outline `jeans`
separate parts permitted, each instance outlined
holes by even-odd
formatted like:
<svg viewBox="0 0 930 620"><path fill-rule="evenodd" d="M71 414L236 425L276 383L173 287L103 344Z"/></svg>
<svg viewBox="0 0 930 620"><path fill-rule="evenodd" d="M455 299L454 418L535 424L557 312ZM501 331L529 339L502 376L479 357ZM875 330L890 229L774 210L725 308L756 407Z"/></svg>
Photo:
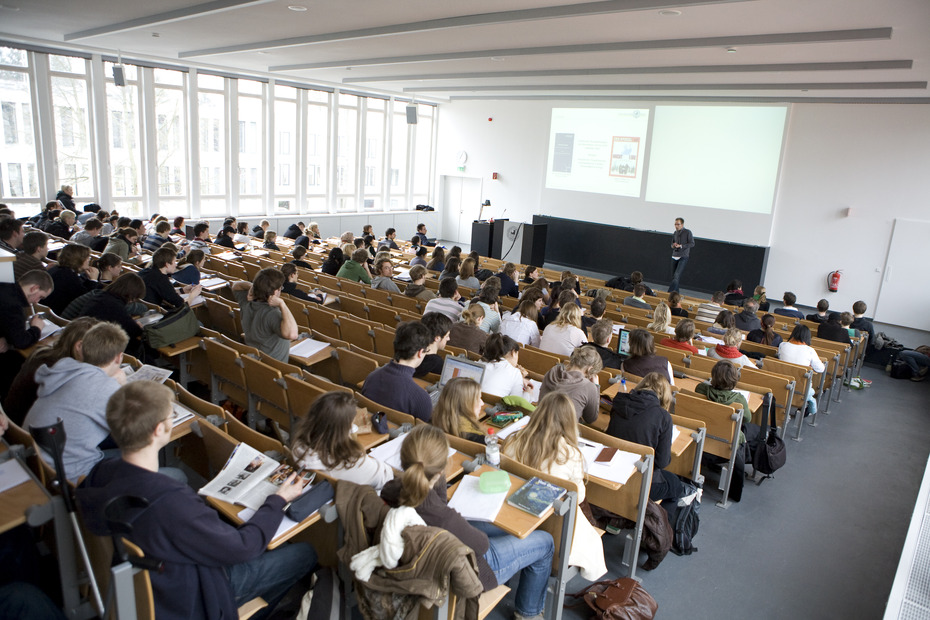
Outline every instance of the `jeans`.
<svg viewBox="0 0 930 620"><path fill-rule="evenodd" d="M921 368L930 368L930 357L916 351L910 350L903 350L898 354L897 358L906 363L915 376L919 375Z"/></svg>
<svg viewBox="0 0 930 620"><path fill-rule="evenodd" d="M686 256L676 260L671 258L671 267L672 279L667 292L675 292L679 291L680 280L689 259L690 258Z"/></svg>
<svg viewBox="0 0 930 620"><path fill-rule="evenodd" d="M677 500L684 495L685 488L680 478L676 475L661 469L654 469L653 474L652 483L650 488L649 499L657 502L661 500Z"/></svg>
<svg viewBox="0 0 930 620"><path fill-rule="evenodd" d="M317 564L317 554L309 543L292 543L273 550L267 551L254 560L234 565L226 569L237 605L241 605L260 595L269 605L252 618L262 618L271 613L280 601L297 580L315 568Z"/></svg>
<svg viewBox="0 0 930 620"><path fill-rule="evenodd" d="M524 616L532 616L542 613L544 608L548 579L552 569L552 559L554 552L554 543L550 534L537 529L524 539L520 539L507 533L490 523L474 521L471 525L488 535L490 546L485 556L499 584L503 584L520 571L520 581L516 593L515 608L518 613Z"/></svg>
<svg viewBox="0 0 930 620"><path fill-rule="evenodd" d="M31 584L23 582L12 582L0 587L0 618L14 619L19 618L34 620L65 620L66 616L43 591Z"/></svg>

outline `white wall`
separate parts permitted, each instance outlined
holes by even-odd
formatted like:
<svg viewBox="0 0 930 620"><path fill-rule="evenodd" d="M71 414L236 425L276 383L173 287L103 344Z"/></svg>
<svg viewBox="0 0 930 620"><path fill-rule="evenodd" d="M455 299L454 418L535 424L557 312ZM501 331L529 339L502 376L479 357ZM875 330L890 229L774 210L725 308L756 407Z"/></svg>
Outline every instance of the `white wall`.
<svg viewBox="0 0 930 620"><path fill-rule="evenodd" d="M765 283L770 297L778 299L784 290L793 290L802 304L811 305L826 296L834 308L847 310L856 299L866 300L871 312L875 309L895 217L930 221L930 105L794 104L791 111L772 228L764 231L763 240L746 241L766 245L765 239L772 238ZM670 222L680 208L664 207L645 215L617 203L617 209L599 203L599 212L588 213L585 201L571 202L589 195L560 192L566 199L561 208L546 207L551 190L544 190L550 108L578 104L553 101L468 101L441 105L437 174L458 174L456 154L463 149L468 153L465 175L484 178L482 198L492 200L491 216L499 217L505 207L510 219L530 222L534 213L644 228L671 229L662 222ZM691 208L689 224L697 237L728 238L717 232L732 226L737 213ZM844 271L839 293L826 292L826 274L836 268ZM695 213L701 214L699 224L692 225ZM491 180L492 172L500 173L500 180ZM721 274L721 286L728 280L727 274ZM846 207L852 208L850 217L844 217Z"/></svg>

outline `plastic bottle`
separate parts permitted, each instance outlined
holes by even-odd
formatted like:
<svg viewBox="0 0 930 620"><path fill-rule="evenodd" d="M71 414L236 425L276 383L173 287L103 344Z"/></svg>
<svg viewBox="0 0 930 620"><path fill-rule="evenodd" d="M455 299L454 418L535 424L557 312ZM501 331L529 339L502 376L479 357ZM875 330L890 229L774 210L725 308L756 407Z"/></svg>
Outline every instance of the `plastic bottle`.
<svg viewBox="0 0 930 620"><path fill-rule="evenodd" d="M626 394L627 390L627 389L625 377L621 377L620 386L620 391Z"/></svg>
<svg viewBox="0 0 930 620"><path fill-rule="evenodd" d="M486 448L485 453L488 464L497 468L500 464L500 446L498 441L498 437L494 434L494 429L490 428L485 440L486 444Z"/></svg>

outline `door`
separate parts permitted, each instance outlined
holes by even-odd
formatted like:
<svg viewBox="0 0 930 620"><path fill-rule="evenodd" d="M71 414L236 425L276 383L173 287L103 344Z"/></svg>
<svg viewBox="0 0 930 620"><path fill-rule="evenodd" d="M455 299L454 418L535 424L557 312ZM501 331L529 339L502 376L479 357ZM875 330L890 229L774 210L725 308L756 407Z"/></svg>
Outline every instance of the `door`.
<svg viewBox="0 0 930 620"><path fill-rule="evenodd" d="M930 330L930 313L926 312L930 304L930 288L926 284L926 241L930 236L930 222L900 219L896 218L875 314L876 321L923 330Z"/></svg>
<svg viewBox="0 0 930 620"><path fill-rule="evenodd" d="M443 217L443 237L449 241L461 244L471 244L471 224L478 216L481 199L481 179L477 178L447 175L442 175L441 180L443 201L442 205Z"/></svg>

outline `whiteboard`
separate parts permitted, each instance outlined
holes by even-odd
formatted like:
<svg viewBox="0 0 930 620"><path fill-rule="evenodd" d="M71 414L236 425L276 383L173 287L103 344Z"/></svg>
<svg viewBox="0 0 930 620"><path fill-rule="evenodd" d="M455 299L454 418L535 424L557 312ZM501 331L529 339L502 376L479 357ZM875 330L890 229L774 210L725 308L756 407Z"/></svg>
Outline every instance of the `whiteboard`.
<svg viewBox="0 0 930 620"><path fill-rule="evenodd" d="M930 331L930 288L927 284L928 259L927 242L930 237L930 222L904 219L895 219L893 232L874 318L878 322Z"/></svg>

